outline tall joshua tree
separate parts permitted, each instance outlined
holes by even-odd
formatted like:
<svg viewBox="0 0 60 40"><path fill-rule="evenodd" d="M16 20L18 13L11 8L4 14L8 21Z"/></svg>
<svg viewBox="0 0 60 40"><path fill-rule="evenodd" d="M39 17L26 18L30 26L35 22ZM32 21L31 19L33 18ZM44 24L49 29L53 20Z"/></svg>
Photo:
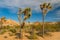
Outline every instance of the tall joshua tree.
<svg viewBox="0 0 60 40"><path fill-rule="evenodd" d="M31 13L31 8L26 8L23 10L22 11L20 7L19 9L18 18L20 24L20 28L21 38L22 36L22 28L24 27L25 23L25 22L29 17L30 19ZM21 14L24 14L24 17L23 22L21 16L23 15Z"/></svg>
<svg viewBox="0 0 60 40"><path fill-rule="evenodd" d="M42 15L43 19L42 17L43 23L42 32L43 38L44 36L44 19L48 11L52 9L52 7L50 3L44 3L40 5L41 11L42 11Z"/></svg>
<svg viewBox="0 0 60 40"><path fill-rule="evenodd" d="M21 13L22 15L21 11L22 11L20 7L18 13L18 18L20 26L20 33L19 37L20 39L22 35L21 34L21 20L22 22L21 17Z"/></svg>

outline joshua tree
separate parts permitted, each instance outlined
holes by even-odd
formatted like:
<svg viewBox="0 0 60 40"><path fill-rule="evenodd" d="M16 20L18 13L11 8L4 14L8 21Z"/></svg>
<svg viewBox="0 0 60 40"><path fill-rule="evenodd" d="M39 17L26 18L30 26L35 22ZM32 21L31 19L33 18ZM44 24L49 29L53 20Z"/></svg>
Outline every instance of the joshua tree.
<svg viewBox="0 0 60 40"><path fill-rule="evenodd" d="M18 18L20 24L20 28L21 38L22 36L22 28L24 27L25 23L25 22L29 17L30 19L31 13L31 8L26 8L23 10L22 11L20 7L19 9ZM21 16L23 15L21 14L24 14L24 17L23 22Z"/></svg>
<svg viewBox="0 0 60 40"><path fill-rule="evenodd" d="M21 11L22 11L20 7L18 13L18 18L20 26L20 33L19 38L21 38Z"/></svg>
<svg viewBox="0 0 60 40"><path fill-rule="evenodd" d="M48 11L51 10L52 7L50 3L44 3L40 5L40 7L42 11L42 15L43 19L42 17L43 23L42 32L43 38L44 36L44 19Z"/></svg>

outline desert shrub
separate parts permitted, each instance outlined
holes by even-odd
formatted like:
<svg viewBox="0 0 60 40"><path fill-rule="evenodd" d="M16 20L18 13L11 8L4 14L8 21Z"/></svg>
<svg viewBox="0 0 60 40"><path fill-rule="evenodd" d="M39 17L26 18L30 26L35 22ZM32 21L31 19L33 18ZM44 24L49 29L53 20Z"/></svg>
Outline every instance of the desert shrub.
<svg viewBox="0 0 60 40"><path fill-rule="evenodd" d="M60 25L58 24L45 24L45 30L49 32L53 32L58 31L60 30Z"/></svg>
<svg viewBox="0 0 60 40"><path fill-rule="evenodd" d="M0 31L0 34L4 34L6 31L7 30L3 29Z"/></svg>
<svg viewBox="0 0 60 40"><path fill-rule="evenodd" d="M11 36L14 36L16 34L12 33L8 33L10 37Z"/></svg>
<svg viewBox="0 0 60 40"><path fill-rule="evenodd" d="M50 31L53 29L51 28L52 26L48 24L45 24L45 28L44 26L45 29L44 30L49 32Z"/></svg>
<svg viewBox="0 0 60 40"><path fill-rule="evenodd" d="M15 33L16 38L21 38L21 33Z"/></svg>
<svg viewBox="0 0 60 40"><path fill-rule="evenodd" d="M60 24L57 24L55 25L56 31L60 31Z"/></svg>
<svg viewBox="0 0 60 40"><path fill-rule="evenodd" d="M29 39L34 39L32 40L37 39L38 39L36 34L34 34L26 37Z"/></svg>
<svg viewBox="0 0 60 40"><path fill-rule="evenodd" d="M42 26L40 25L39 25L35 27L36 31L40 31L40 30Z"/></svg>
<svg viewBox="0 0 60 40"><path fill-rule="evenodd" d="M31 26L24 26L24 30L27 34L28 33L31 31Z"/></svg>
<svg viewBox="0 0 60 40"><path fill-rule="evenodd" d="M9 31L13 33L16 33L16 29L12 28L10 28Z"/></svg>
<svg viewBox="0 0 60 40"><path fill-rule="evenodd" d="M9 29L12 28L8 25L7 24L6 29Z"/></svg>
<svg viewBox="0 0 60 40"><path fill-rule="evenodd" d="M35 25L31 25L30 34L29 40L30 39L37 39L36 30L36 26Z"/></svg>
<svg viewBox="0 0 60 40"><path fill-rule="evenodd" d="M20 26L15 26L15 29L20 29Z"/></svg>
<svg viewBox="0 0 60 40"><path fill-rule="evenodd" d="M4 36L4 38L9 38L6 36Z"/></svg>

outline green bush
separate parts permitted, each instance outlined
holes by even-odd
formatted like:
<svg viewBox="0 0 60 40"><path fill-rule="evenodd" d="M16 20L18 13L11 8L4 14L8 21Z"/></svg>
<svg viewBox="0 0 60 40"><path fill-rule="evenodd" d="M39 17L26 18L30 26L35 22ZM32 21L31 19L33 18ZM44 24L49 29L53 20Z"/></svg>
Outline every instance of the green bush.
<svg viewBox="0 0 60 40"><path fill-rule="evenodd" d="M11 27L9 25L5 28L7 29L10 29Z"/></svg>
<svg viewBox="0 0 60 40"><path fill-rule="evenodd" d="M9 31L13 33L16 33L16 29L10 28Z"/></svg>
<svg viewBox="0 0 60 40"><path fill-rule="evenodd" d="M3 29L0 31L0 34L4 34L6 31L7 30Z"/></svg>

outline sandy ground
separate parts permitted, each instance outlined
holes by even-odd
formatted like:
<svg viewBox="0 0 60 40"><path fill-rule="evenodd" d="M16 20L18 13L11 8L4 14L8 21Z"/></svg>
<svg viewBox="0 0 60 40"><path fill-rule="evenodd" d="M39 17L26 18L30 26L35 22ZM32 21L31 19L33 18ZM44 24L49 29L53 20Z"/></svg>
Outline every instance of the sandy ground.
<svg viewBox="0 0 60 40"><path fill-rule="evenodd" d="M39 38L38 40L60 40L60 32L50 32L51 36L45 36L44 38L40 37ZM7 33L3 34L5 35L0 35L0 40L18 40L20 39L16 39L15 36L9 36L9 34ZM25 36L23 40L28 40ZM4 36L7 36L7 38L4 38Z"/></svg>
<svg viewBox="0 0 60 40"><path fill-rule="evenodd" d="M43 39L47 40L60 40L60 32L53 32L52 31L51 36L48 36Z"/></svg>
<svg viewBox="0 0 60 40"><path fill-rule="evenodd" d="M50 34L50 36L46 36L43 38L39 37L39 40L60 40L60 32L49 32Z"/></svg>

